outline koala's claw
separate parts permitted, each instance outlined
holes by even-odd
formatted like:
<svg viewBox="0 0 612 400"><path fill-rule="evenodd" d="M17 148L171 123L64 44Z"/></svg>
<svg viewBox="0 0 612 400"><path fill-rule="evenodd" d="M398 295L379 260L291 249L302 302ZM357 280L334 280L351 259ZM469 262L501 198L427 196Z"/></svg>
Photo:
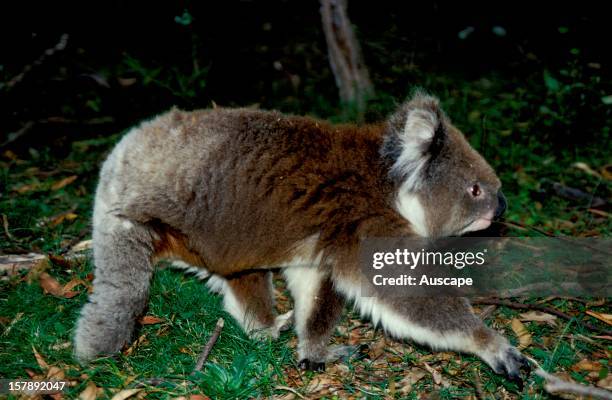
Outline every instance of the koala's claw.
<svg viewBox="0 0 612 400"><path fill-rule="evenodd" d="M300 369L310 371L321 372L325 370L325 363L323 362L312 361L308 359L303 359L299 361L298 366Z"/></svg>
<svg viewBox="0 0 612 400"><path fill-rule="evenodd" d="M496 373L505 375L507 379L515 383L521 392L523 389L523 382L520 371L522 368L530 372L530 366L527 358L520 353L515 347L508 347L497 359L492 367Z"/></svg>

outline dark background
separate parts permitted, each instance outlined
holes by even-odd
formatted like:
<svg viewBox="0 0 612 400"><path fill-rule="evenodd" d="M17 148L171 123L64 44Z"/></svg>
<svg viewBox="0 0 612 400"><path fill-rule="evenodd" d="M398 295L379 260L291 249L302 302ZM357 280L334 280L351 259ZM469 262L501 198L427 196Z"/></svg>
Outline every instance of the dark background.
<svg viewBox="0 0 612 400"><path fill-rule="evenodd" d="M337 91L328 65L325 42L320 23L319 4L315 1L276 1L156 2L89 1L83 2L27 2L9 7L2 12L2 60L1 81L7 81L56 43L62 32L70 35L67 48L32 69L17 86L0 92L5 102L2 113L2 135L18 130L25 123L55 116L81 120L110 115L114 122L108 129L122 129L141 119L176 105L186 108L209 107L213 101L220 105L246 105L257 103L266 108L279 108L289 112L317 114L326 117L338 114ZM529 80L534 72L551 71L560 79L559 70L579 63L582 82L597 76L609 86L608 55L610 51L608 15L603 2L579 3L522 1L477 3L453 2L402 2L383 1L349 1L349 16L356 28L378 96L366 119L379 119L391 108L385 104L389 97L400 102L414 85L427 85L433 76L440 75L468 80L499 74L511 86ZM43 136L45 141L66 134L64 127L46 123ZM174 18L186 12L193 18L188 25L177 23ZM475 30L463 41L457 34L469 26ZM192 80L194 61L204 72ZM120 84L117 78L137 78L132 85ZM579 113L576 124L594 118ZM506 35L500 36L493 32L494 27L502 27ZM577 101L571 105L580 109L585 105ZM99 130L86 125L81 131ZM586 90L586 95L599 96Z"/></svg>

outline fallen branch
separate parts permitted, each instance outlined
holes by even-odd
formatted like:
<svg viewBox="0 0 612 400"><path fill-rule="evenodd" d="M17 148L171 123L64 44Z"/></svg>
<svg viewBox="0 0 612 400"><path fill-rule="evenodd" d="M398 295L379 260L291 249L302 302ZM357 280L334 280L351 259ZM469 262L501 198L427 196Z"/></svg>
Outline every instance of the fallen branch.
<svg viewBox="0 0 612 400"><path fill-rule="evenodd" d="M552 189L554 193L558 196L575 202L586 201L589 205L589 207L601 207L606 205L606 201L602 198L586 192L580 189L566 186L558 182L552 182Z"/></svg>
<svg viewBox="0 0 612 400"><path fill-rule="evenodd" d="M517 309L536 310L557 316L566 320L571 320L575 318L554 308L549 307L537 304L525 304L497 299L474 299L471 304L492 305L505 306L510 308ZM591 330L599 332L608 335L612 335L612 331L599 327L583 321L577 320L578 323Z"/></svg>
<svg viewBox="0 0 612 400"><path fill-rule="evenodd" d="M0 275L4 274L13 275L20 271L30 269L40 261L46 258L46 256L42 254L34 253L27 254L12 254L4 255L0 256Z"/></svg>
<svg viewBox="0 0 612 400"><path fill-rule="evenodd" d="M199 356L193 371L191 375L194 375L197 371L201 371L212 349L219 337L224 325L224 319L220 317L217 322L214 330L212 334Z"/></svg>
<svg viewBox="0 0 612 400"><path fill-rule="evenodd" d="M91 248L91 240L77 241L83 237L88 235L90 229L86 228L78 234L78 237L70 241L69 246L64 247L57 255L50 253L46 255L38 253L18 254L12 254L0 255L0 275L6 274L13 275L20 271L29 270L38 264L41 260L50 259L56 262L61 262L65 261L72 262L76 262L87 258L89 255L83 252Z"/></svg>
<svg viewBox="0 0 612 400"><path fill-rule="evenodd" d="M592 386L583 385L563 380L558 377L551 374L542 369L538 362L532 358L527 357L530 362L537 366L535 374L541 377L545 380L544 388L547 392L552 394L557 393L563 393L607 400L612 400L612 392L608 390L599 388Z"/></svg>

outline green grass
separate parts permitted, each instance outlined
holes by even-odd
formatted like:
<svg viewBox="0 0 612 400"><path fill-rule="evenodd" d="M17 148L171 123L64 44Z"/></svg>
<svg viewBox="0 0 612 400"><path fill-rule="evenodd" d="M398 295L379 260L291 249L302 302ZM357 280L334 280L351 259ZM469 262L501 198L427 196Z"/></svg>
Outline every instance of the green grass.
<svg viewBox="0 0 612 400"><path fill-rule="evenodd" d="M69 299L58 298L44 293L37 282L30 284L21 282L19 276L3 283L0 298L0 315L15 320L8 333L0 338L0 376L10 378L25 378L25 369L40 371L33 352L32 346L42 355L47 363L62 368L69 380L75 379L81 382L66 393L70 397L76 397L90 380L100 387L121 388L130 377L138 381L159 377L167 378L168 382L153 390L152 398L164 398L167 393L178 394L203 390L210 394L216 393L219 398L247 397L255 393L270 394L275 386L283 382L283 369L293 364L292 354L286 343L290 335L286 334L278 340L260 342L249 340L231 318L222 311L219 297L209 293L200 281L168 269L161 269L156 274L152 284L151 300L147 314L163 318L162 323L142 326L138 334L144 341L128 356L102 358L83 369L71 358L72 346L67 347L72 337L74 323L87 294L82 286L80 295ZM217 318L224 316L227 322L209 360L214 366L197 375L186 388L180 385L181 381L188 379L198 355L214 328ZM70 273L57 267L51 267L51 274L63 284L73 275L85 279L91 265L87 262L74 266ZM220 377L227 377L223 385ZM89 377L83 381L82 374Z"/></svg>

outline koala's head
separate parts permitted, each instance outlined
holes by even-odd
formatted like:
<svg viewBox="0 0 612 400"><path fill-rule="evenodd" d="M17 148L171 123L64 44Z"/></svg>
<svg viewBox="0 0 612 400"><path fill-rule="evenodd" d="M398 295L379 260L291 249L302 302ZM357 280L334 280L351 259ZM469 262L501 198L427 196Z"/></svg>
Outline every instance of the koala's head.
<svg viewBox="0 0 612 400"><path fill-rule="evenodd" d="M500 217L506 207L506 201L500 189L501 183L492 168L477 151L472 148L463 135L450 121L440 108L438 100L419 91L411 100L403 104L388 122L388 126L381 153L390 166L389 174L396 184L397 190L395 204L397 211L412 224L415 233L427 237L439 237L457 235L487 228L495 217Z"/></svg>

